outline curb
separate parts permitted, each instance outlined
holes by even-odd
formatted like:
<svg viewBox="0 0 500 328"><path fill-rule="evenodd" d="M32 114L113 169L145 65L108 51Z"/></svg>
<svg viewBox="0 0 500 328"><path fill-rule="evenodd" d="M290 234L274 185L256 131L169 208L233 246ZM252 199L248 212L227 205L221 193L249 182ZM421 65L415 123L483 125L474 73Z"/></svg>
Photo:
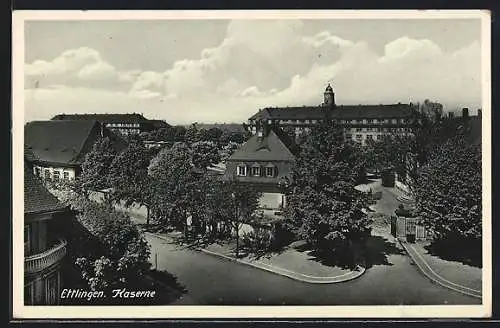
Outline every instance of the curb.
<svg viewBox="0 0 500 328"><path fill-rule="evenodd" d="M210 251L202 248L197 248L197 250L209 255L215 256L221 258L234 262L253 267L262 270L289 278L297 281L314 284L331 284L345 282L358 278L365 273L366 269L360 266L360 271L352 271L345 274L333 277L316 277L298 273L282 268L277 267L262 263L258 264L235 258L219 253ZM166 241L170 241L169 239L163 236L149 232L144 232L144 234Z"/></svg>
<svg viewBox="0 0 500 328"><path fill-rule="evenodd" d="M433 282L441 286L460 293L469 296L480 299L482 299L482 292L474 289L457 284L447 280L432 270L431 266L424 259L412 246L407 244L403 242L398 238L399 243L405 250L413 262L424 275ZM413 251L409 251L411 247Z"/></svg>
<svg viewBox="0 0 500 328"><path fill-rule="evenodd" d="M235 258L215 252L210 251L205 249L200 249L201 252L214 256L226 259L227 260L249 266L266 271L282 276L298 281L307 283L316 284L331 284L344 282L349 281L355 279L359 277L365 273L365 268L361 267L360 271L356 272L352 271L345 274L333 277L318 277L310 276L299 273L294 272L286 269L277 267L262 263L254 263L247 261Z"/></svg>

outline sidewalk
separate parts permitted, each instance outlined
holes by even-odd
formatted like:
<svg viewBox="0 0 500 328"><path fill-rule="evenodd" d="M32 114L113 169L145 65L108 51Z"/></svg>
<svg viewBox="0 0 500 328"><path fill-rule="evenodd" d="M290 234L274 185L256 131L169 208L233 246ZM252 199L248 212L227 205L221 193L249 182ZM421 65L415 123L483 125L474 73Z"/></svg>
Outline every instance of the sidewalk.
<svg viewBox="0 0 500 328"><path fill-rule="evenodd" d="M359 271L353 271L336 267L327 266L308 258L311 257L305 252L300 252L292 248L287 249L279 254L275 254L257 259L248 256L238 259L234 258L234 253L231 248L226 245L212 244L205 248L200 250L205 253L219 257L280 275L299 281L315 284L330 284L348 281L359 277L365 272L365 268L359 267Z"/></svg>
<svg viewBox="0 0 500 328"><path fill-rule="evenodd" d="M434 282L442 286L460 293L478 298L482 298L482 272L481 268L472 267L455 261L447 261L439 258L428 253L425 247L426 243L416 243L412 244L399 240L402 245L410 257L422 273Z"/></svg>

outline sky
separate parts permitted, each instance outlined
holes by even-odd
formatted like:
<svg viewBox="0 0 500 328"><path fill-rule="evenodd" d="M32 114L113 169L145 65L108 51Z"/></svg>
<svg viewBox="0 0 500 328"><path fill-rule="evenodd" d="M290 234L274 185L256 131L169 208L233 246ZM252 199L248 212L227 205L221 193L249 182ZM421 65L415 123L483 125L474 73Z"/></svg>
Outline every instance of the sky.
<svg viewBox="0 0 500 328"><path fill-rule="evenodd" d="M244 122L260 108L279 106L321 105L324 88L329 82L333 86L337 104L378 104L420 102L426 99L442 103L447 111L468 106L473 114L481 105L481 32L479 19L387 20L377 19L283 20L176 20L83 21L29 21L25 23L25 92L25 121L44 120L61 113L142 113L149 119L162 119L172 124Z"/></svg>

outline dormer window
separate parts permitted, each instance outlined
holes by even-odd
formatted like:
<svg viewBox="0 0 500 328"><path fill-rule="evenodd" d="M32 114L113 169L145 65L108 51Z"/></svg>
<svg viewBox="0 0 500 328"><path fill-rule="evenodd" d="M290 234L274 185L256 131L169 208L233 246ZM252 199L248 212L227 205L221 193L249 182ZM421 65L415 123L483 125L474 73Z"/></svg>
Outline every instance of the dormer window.
<svg viewBox="0 0 500 328"><path fill-rule="evenodd" d="M247 174L247 166L245 165L238 165L237 170L237 176L246 176Z"/></svg>
<svg viewBox="0 0 500 328"><path fill-rule="evenodd" d="M261 174L261 170L260 165L256 164L251 167L251 175L254 176L260 176Z"/></svg>

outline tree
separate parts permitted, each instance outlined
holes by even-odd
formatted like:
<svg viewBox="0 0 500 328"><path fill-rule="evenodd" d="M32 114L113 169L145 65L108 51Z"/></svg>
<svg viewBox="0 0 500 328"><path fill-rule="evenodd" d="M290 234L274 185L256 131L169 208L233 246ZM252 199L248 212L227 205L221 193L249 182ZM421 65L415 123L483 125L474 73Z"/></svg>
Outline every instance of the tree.
<svg viewBox="0 0 500 328"><path fill-rule="evenodd" d="M147 208L147 225L149 225L150 211L153 194L151 177L148 174L148 169L152 156L153 152L149 150L140 142L133 142L123 151L115 157L111 165L108 177L110 187L112 188L112 199L116 201L124 201L124 206L129 207L134 204L138 204Z"/></svg>
<svg viewBox="0 0 500 328"><path fill-rule="evenodd" d="M80 250L76 257L75 264L80 268L82 276L91 290L104 290L131 285L150 269L150 265L148 261L150 253L149 246L129 217L122 213L114 211L112 207L89 200L74 198L72 207L79 213L77 219L98 244L98 247L88 247Z"/></svg>
<svg viewBox="0 0 500 328"><path fill-rule="evenodd" d="M435 234L435 242L448 245L444 247L456 253L463 253L479 262L481 261L482 213L482 183L481 146L469 144L463 136L459 135L445 141L430 152L427 164L420 168L416 181L416 200L417 208L425 224Z"/></svg>
<svg viewBox="0 0 500 328"><path fill-rule="evenodd" d="M184 140L186 144L190 145L200 140L199 137L199 131L196 124L197 123L193 123L186 131L185 133Z"/></svg>
<svg viewBox="0 0 500 328"><path fill-rule="evenodd" d="M87 153L82 164L82 173L80 177L81 187L85 192L96 191L100 191L109 187L108 180L108 173L114 158L117 153L110 139L106 137L104 138L99 138L94 144L91 151Z"/></svg>
<svg viewBox="0 0 500 328"><path fill-rule="evenodd" d="M167 219L167 223L171 223L184 231L187 239L187 227L186 222L189 212L194 212L199 203L200 199L199 195L202 191L199 184L200 176L192 162L191 151L185 144L179 143L169 148L162 149L151 162L148 169L148 173L153 180L154 195L153 200L153 207L156 213L160 214L163 218Z"/></svg>
<svg viewBox="0 0 500 328"><path fill-rule="evenodd" d="M350 143L344 142L343 130L323 123L313 128L306 142L302 146L292 173L291 181L285 188L287 203L284 212L287 224L290 230L294 231L299 238L303 238L316 249L329 251L344 249L351 246L353 242L363 241L370 233L370 221L363 210L368 206L367 196L354 188L359 177L359 172L363 170L363 157L359 150Z"/></svg>
<svg viewBox="0 0 500 328"><path fill-rule="evenodd" d="M222 160L217 147L217 144L211 141L199 141L191 144L192 157L192 161L195 166L196 167L204 170L208 167L218 163Z"/></svg>

